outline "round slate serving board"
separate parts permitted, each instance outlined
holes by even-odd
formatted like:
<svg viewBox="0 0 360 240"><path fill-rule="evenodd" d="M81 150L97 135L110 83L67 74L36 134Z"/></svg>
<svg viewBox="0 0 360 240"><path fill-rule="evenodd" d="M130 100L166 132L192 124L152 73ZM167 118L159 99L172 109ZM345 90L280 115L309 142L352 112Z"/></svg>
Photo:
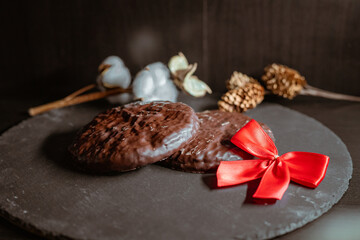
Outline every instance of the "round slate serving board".
<svg viewBox="0 0 360 240"><path fill-rule="evenodd" d="M0 211L2 216L28 230L50 238L92 239L262 239L274 237L296 229L317 218L338 201L347 189L352 170L351 158L343 142L332 132L314 119L275 104L263 104L248 113L252 117L267 124L273 131L280 154L290 151L305 151L322 153L331 157L326 177L315 190L291 183L282 200L267 205L255 204L251 198L258 182L253 182L230 188L222 189L215 189L216 180L213 174L195 174L176 171L153 165L127 173L111 175L91 175L74 170L66 163L70 158L67 147L78 130L104 108L85 105L58 110L26 120L3 134L0 138Z"/></svg>

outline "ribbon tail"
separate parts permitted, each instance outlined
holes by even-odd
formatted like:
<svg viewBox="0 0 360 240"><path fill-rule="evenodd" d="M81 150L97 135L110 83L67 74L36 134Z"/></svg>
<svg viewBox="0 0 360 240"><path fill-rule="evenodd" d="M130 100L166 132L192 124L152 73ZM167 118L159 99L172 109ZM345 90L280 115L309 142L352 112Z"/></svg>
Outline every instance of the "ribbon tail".
<svg viewBox="0 0 360 240"><path fill-rule="evenodd" d="M216 173L217 181L217 186L222 187L240 184L259 178L264 174L268 165L269 160L241 160L239 161L221 161Z"/></svg>
<svg viewBox="0 0 360 240"><path fill-rule="evenodd" d="M328 156L316 153L304 152L290 152L281 156L282 160L286 162L286 164L289 168L291 176L291 180L302 185L312 188L316 188L321 182L324 179L329 162L329 158Z"/></svg>
<svg viewBox="0 0 360 240"><path fill-rule="evenodd" d="M257 189L253 196L254 198L269 199L275 199L280 200L287 189L290 181L290 173L286 163L278 160L275 160L267 169L265 172Z"/></svg>

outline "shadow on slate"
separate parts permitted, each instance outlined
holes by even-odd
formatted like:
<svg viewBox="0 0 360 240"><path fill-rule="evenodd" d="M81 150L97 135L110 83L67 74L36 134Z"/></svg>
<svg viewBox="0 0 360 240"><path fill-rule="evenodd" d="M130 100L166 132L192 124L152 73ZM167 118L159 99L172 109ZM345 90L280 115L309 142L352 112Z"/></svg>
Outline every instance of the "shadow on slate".
<svg viewBox="0 0 360 240"><path fill-rule="evenodd" d="M219 187L217 185L217 179L215 174L213 175L203 175L202 180L207 187L212 190L220 190L230 188L228 189L241 185L247 185L247 189L245 198L243 202L243 204L257 204L262 205L275 204L277 200L273 199L256 199L252 197L258 187L260 183L261 179L256 179L247 183L236 185L235 186Z"/></svg>
<svg viewBox="0 0 360 240"><path fill-rule="evenodd" d="M76 130L72 131L59 133L54 133L48 136L44 141L41 148L42 151L46 157L46 159L52 161L58 165L66 170L68 170L75 171L76 169L71 160L73 158L68 150L68 146L70 145L74 138L77 132Z"/></svg>
<svg viewBox="0 0 360 240"><path fill-rule="evenodd" d="M81 166L76 165L73 157L68 149L68 148L73 141L78 131L78 130L71 131L62 133L54 133L48 136L44 141L41 148L42 151L46 157L47 160L49 160L65 170L87 175L92 176L96 175L97 176L115 176L119 175L128 174L132 171L126 172L118 172L114 171L114 172L101 173L93 172L87 169L82 169Z"/></svg>

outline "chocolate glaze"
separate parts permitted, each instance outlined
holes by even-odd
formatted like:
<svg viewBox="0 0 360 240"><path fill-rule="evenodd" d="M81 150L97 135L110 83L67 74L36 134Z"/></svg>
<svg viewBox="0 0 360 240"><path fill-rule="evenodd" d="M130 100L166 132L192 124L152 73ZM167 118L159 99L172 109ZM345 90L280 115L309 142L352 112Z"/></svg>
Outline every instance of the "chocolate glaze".
<svg viewBox="0 0 360 240"><path fill-rule="evenodd" d="M70 151L75 158L75 162L82 168L97 172L120 171L128 171L152 163L159 161L179 150L196 132L199 127L198 117L192 108L182 103L160 102L143 103L139 102L129 104L122 107L116 107L98 115L80 131L75 139L69 148Z"/></svg>
<svg viewBox="0 0 360 240"><path fill-rule="evenodd" d="M251 119L243 114L237 113L222 112L218 110L214 110L210 111L205 111L197 114L200 122L200 127L196 136L189 141L185 146L168 158L159 164L178 170L197 173L214 172L217 168L221 160L232 161L246 159L252 159L253 157L249 154L241 150L230 142L231 137ZM274 139L272 132L265 124L260 123L263 128L272 139Z"/></svg>

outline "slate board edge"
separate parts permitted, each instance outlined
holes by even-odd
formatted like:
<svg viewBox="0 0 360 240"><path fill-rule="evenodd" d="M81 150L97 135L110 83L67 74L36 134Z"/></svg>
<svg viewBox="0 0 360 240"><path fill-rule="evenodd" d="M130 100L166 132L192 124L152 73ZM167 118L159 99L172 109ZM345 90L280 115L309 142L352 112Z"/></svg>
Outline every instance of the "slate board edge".
<svg viewBox="0 0 360 240"><path fill-rule="evenodd" d="M260 235L255 234L254 236L244 235L238 235L234 236L234 239L269 239L280 236L295 230L313 221L325 213L340 200L348 188L350 179L351 179L353 168L351 155L350 155L346 146L342 140L332 131L320 122L315 119L304 114L288 108L282 106L278 104L271 103L267 104L262 104L268 106L275 106L294 113L300 116L305 117L322 127L328 130L330 133L332 135L340 140L340 144L346 149L347 153L346 153L351 161L348 170L347 176L349 180L348 182L347 180L335 195L339 196L330 203L321 208L316 211L311 215L302 219L301 221L286 228L278 229L272 231L266 232ZM0 205L0 217L17 226L25 230L41 237L44 237L48 239L73 239L75 240L80 239L69 236L53 231L49 231L40 227L37 227L30 223L23 222L20 218L11 215ZM5 137L9 134L11 134L12 130L18 127L26 122L37 118L41 118L45 117L51 119L54 114L54 117L63 111L62 109L56 109L47 113L30 118L24 120L15 125L7 130L0 136L0 140ZM70 108L75 108L74 106Z"/></svg>
<svg viewBox="0 0 360 240"><path fill-rule="evenodd" d="M300 116L304 116L315 123L328 130L330 134L337 138L341 140L340 144L346 149L348 157L351 161L350 160L350 165L348 169L347 176L349 180L345 182L336 194L333 194L338 198L334 198L333 202L328 204L314 212L315 213L304 218L299 222L288 227L284 229L277 229L274 231L268 232L261 236L254 236L252 237L248 235L238 235L233 237L236 239L270 239L275 237L279 237L293 231L306 225L310 223L318 218L330 210L333 205L337 204L347 190L349 185L349 183L352 177L353 168L352 159L347 147L346 146L339 136L338 136L330 129L320 122L313 118L307 115L285 107L281 105L277 104L270 104L272 105L276 105L277 107L285 109L294 113Z"/></svg>
<svg viewBox="0 0 360 240"><path fill-rule="evenodd" d="M48 239L75 240L79 239L67 236L66 236L60 233L52 232L49 231L36 226L30 223L25 222L19 218L15 216L13 216L0 205L0 217L12 224L26 231L36 235L40 237L44 237ZM46 113L27 118L16 124L8 129L0 135L0 141L8 135L11 135L12 131L22 125L31 120L45 117L51 119L52 114L53 115L58 115L58 113L64 111L63 109L55 109ZM72 106L69 108L74 108L77 106Z"/></svg>

